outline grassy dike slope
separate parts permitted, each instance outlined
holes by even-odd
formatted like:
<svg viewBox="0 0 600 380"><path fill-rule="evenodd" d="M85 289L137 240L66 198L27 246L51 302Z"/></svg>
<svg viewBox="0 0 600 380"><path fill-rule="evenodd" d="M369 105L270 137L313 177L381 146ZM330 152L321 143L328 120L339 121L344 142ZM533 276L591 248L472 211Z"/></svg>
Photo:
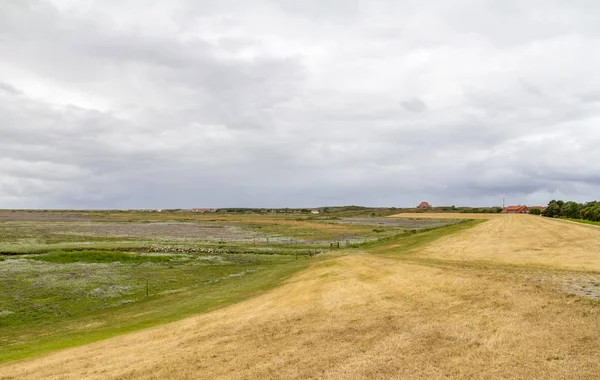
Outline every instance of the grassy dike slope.
<svg viewBox="0 0 600 380"><path fill-rule="evenodd" d="M599 378L600 370L596 349L600 343L599 309L595 301L565 293L551 278L571 274L566 268L534 260L512 263L483 255L484 261L475 253L482 249L516 249L504 239L493 239L500 247L477 246L473 238L484 239L491 233L507 238L525 228L532 237L519 248L524 256L533 251L536 235L545 236L553 225L521 219L494 218L488 222L463 224L390 240L384 244L314 260L308 269L295 274L281 286L246 301L202 315L154 328L24 361L9 363L0 367L0 378L123 379L177 379L200 378L223 379L297 379L314 378L331 379L350 378L355 379L530 378ZM595 236L590 235L588 243L593 247ZM577 266L577 273L584 273L583 264ZM566 223L564 229L579 227ZM443 255L445 246L453 248ZM595 275L592 269L585 275Z"/></svg>
<svg viewBox="0 0 600 380"><path fill-rule="evenodd" d="M302 257L298 260L276 265L264 266L261 271L253 272L251 266L249 272L243 275L226 278L216 283L200 285L166 295L151 296L145 300L137 302L60 320L42 320L33 325L29 323L24 330L19 325L3 326L0 332L0 363L42 354L66 348L93 342L126 333L179 320L194 315L207 312L245 300L280 285L284 280L310 264L308 259Z"/></svg>

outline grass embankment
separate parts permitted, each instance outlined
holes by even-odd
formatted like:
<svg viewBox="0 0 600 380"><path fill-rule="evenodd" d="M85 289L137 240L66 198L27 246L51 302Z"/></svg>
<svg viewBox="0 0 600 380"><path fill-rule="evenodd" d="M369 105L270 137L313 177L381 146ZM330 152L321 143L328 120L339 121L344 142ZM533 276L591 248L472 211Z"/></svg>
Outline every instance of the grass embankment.
<svg viewBox="0 0 600 380"><path fill-rule="evenodd" d="M97 341L117 335L181 319L191 315L202 313L238 302L275 287L292 274L308 265L309 260L302 258L282 264L273 265L256 272L249 271L244 274L231 274L222 266L210 266L211 272L203 275L209 278L219 274L213 271L225 271L222 277L215 281L205 282L181 289L172 294L152 294L147 298L135 302L82 313L72 317L66 316L59 318L30 318L21 323L13 323L6 325L0 321L0 363L46 353L65 348Z"/></svg>
<svg viewBox="0 0 600 380"><path fill-rule="evenodd" d="M193 315L203 313L244 300L278 286L285 279L315 261L302 257L298 260L289 255L284 262L262 265L262 270L255 272L250 271L243 275L224 278L216 282L196 284L187 288L180 289L176 294L157 294L135 302L65 317L48 319L34 318L23 324L14 323L0 327L0 362L4 362L47 353L69 347L85 344L129 332L178 320ZM394 252L413 249L441 237L469 227L479 222L466 222L460 224L437 228L432 230L395 236L378 243L365 243L360 248L371 247L374 251L390 249ZM72 252L58 252L36 258L66 265L84 253ZM170 267L170 263L145 263L149 265L166 265ZM130 254L110 252L109 255L128 255ZM328 260L327 256L320 256L316 260ZM159 273L167 277L168 269ZM143 265L137 268L143 269Z"/></svg>
<svg viewBox="0 0 600 380"><path fill-rule="evenodd" d="M408 252L447 235L455 233L472 227L478 224L485 222L485 220L467 220L451 225L418 231L414 230L403 233L396 236L362 244L356 245L356 247L364 248L368 249L370 253L377 254L395 254Z"/></svg>

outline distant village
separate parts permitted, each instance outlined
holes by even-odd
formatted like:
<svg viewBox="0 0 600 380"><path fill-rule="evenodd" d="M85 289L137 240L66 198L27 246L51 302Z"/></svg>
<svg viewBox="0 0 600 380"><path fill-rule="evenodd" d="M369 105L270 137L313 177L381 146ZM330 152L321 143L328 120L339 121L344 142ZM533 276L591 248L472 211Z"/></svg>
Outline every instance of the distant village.
<svg viewBox="0 0 600 380"><path fill-rule="evenodd" d="M179 209L157 209L135 210L145 212L166 212L193 213L203 214L214 213L242 213L265 214L280 214L290 213L316 215L325 213L348 212L362 212L387 210L391 214L405 212L414 212L418 213L429 212L447 212L470 213L492 213L515 214L539 214L545 210L546 206L530 206L520 205L503 207L466 207L444 206L433 206L428 202L425 201L412 208L380 207L344 206L339 206L312 208L201 208Z"/></svg>
<svg viewBox="0 0 600 380"><path fill-rule="evenodd" d="M179 209L158 209L138 210L136 211L155 212L184 212L205 214L206 213L260 213L265 214L288 213L296 213L317 215L322 213L346 211L366 211L372 209L383 209L358 206L335 206L337 207L305 208L201 208ZM541 214L546 208L546 206L534 206L518 205L503 207L476 207L432 206L428 201L424 201L413 208L398 208L392 207L387 209L396 212L450 212L473 213L491 213L514 214Z"/></svg>

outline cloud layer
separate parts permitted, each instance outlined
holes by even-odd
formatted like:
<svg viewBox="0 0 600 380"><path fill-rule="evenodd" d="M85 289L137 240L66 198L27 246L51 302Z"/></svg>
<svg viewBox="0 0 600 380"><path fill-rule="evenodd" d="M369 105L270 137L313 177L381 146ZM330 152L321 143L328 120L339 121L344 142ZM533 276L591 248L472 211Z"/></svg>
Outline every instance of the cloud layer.
<svg viewBox="0 0 600 380"><path fill-rule="evenodd" d="M0 5L0 208L108 208L261 206L270 207L358 204L382 206L414 206L424 199L435 205L498 205L505 196L510 203L545 203L555 197L583 201L598 198L600 184L600 76L596 75L600 62L600 5L590 1L496 1L462 0L425 2L381 0L359 1L233 0L126 1L10 0Z"/></svg>

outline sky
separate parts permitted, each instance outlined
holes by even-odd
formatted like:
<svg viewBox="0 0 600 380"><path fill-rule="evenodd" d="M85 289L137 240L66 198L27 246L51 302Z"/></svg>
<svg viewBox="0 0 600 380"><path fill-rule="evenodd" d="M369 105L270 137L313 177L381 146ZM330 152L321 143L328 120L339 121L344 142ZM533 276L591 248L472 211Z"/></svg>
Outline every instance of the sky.
<svg viewBox="0 0 600 380"><path fill-rule="evenodd" d="M425 200L434 205L489 206L508 204L546 204L553 198L584 201L600 199L600 3L594 0L428 0L168 0L1 0L0 5L0 208L78 208L305 207L344 205L412 207Z"/></svg>

